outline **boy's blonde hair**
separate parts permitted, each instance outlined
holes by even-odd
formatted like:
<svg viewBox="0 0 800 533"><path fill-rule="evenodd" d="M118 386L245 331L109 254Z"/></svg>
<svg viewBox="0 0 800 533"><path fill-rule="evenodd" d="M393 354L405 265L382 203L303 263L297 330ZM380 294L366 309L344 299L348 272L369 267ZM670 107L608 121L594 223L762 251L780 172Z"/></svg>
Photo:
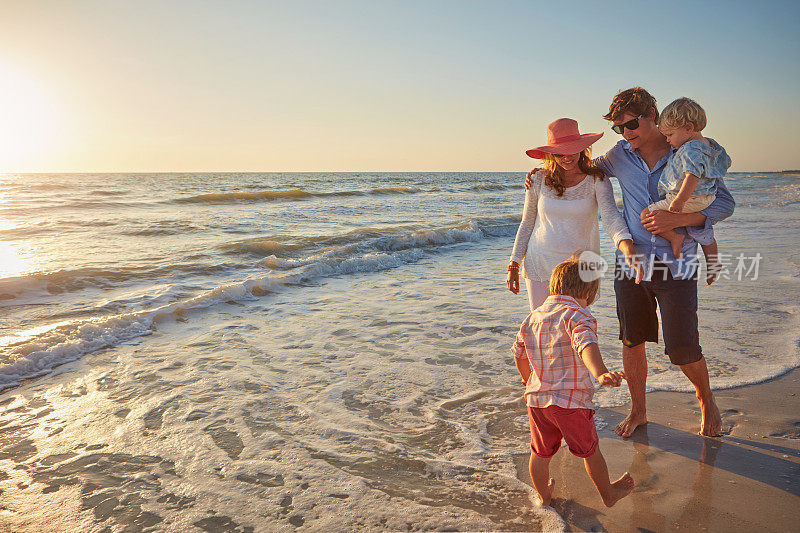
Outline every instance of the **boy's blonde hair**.
<svg viewBox="0 0 800 533"><path fill-rule="evenodd" d="M585 298L589 306L596 300L600 283L599 276L588 276L594 278L590 281L585 281L581 275L581 271L586 272L596 269L591 263L580 259L581 252L580 250L573 253L569 259L557 265L552 272L549 283L549 291L551 295L561 295L570 296L574 298Z"/></svg>
<svg viewBox="0 0 800 533"><path fill-rule="evenodd" d="M659 126L664 126L672 128L680 128L692 123L696 132L702 131L706 127L707 121L705 112L699 104L690 98L682 97L668 104L662 111L658 122Z"/></svg>

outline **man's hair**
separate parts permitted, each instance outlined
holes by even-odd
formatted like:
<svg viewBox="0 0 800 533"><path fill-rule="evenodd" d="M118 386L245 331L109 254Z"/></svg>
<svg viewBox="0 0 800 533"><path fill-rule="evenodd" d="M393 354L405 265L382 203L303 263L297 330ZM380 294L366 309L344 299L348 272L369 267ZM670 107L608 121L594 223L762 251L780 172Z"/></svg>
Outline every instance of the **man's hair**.
<svg viewBox="0 0 800 533"><path fill-rule="evenodd" d="M610 121L620 121L625 113L630 113L636 116L644 115L649 116L651 107L655 113L653 119L657 122L659 118L659 114L656 105L656 100L648 91L641 87L636 87L618 92L613 99L608 112L603 118Z"/></svg>
<svg viewBox="0 0 800 533"><path fill-rule="evenodd" d="M554 269L551 275L549 283L549 291L551 295L559 295L570 296L574 298L585 298L588 306L595 301L599 290L600 281L598 277L593 277L592 281L584 281L581 276L581 269L588 270L592 268L591 264L580 259L581 252L580 250L573 253L571 257L567 260L558 264Z"/></svg>
<svg viewBox="0 0 800 533"><path fill-rule="evenodd" d="M679 128L691 123L697 132L702 131L705 127L707 123L706 115L704 110L698 103L691 99L686 97L682 97L672 102L664 108L658 121L659 126L665 126L673 128Z"/></svg>

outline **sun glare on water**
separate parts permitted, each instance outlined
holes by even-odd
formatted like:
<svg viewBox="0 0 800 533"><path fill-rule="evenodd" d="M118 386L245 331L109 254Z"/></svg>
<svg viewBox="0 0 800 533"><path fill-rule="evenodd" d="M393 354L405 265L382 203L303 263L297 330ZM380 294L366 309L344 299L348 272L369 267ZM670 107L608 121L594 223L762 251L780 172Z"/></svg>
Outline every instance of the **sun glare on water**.
<svg viewBox="0 0 800 533"><path fill-rule="evenodd" d="M32 266L32 261L30 257L23 253L16 247L10 243L0 241L0 278L19 276L30 270Z"/></svg>
<svg viewBox="0 0 800 533"><path fill-rule="evenodd" d="M11 172L30 171L47 166L57 135L59 121L51 99L43 85L21 71L0 60L0 181L4 180L3 175ZM33 255L27 247L19 244L0 240L0 278L20 276L31 270L34 262ZM7 220L0 213L0 231L12 229L18 226L22 221ZM9 200L8 195L0 192L0 208Z"/></svg>
<svg viewBox="0 0 800 533"><path fill-rule="evenodd" d="M42 85L11 66L0 62L0 173L7 172L24 171L43 167L53 146L58 126L57 114L52 104L51 99Z"/></svg>

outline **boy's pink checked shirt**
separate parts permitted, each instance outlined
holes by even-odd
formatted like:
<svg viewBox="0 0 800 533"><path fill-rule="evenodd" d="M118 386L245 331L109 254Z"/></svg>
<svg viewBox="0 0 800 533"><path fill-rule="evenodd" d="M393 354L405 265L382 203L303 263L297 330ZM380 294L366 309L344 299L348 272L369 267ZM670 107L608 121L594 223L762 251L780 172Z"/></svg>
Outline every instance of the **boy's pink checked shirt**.
<svg viewBox="0 0 800 533"><path fill-rule="evenodd" d="M532 371L526 386L527 406L543 408L553 404L565 408L580 408L593 409L594 379L580 357L580 352L591 343L597 343L596 321L588 309L583 307L572 296L552 295L524 320L511 351L516 359L526 359Z"/></svg>

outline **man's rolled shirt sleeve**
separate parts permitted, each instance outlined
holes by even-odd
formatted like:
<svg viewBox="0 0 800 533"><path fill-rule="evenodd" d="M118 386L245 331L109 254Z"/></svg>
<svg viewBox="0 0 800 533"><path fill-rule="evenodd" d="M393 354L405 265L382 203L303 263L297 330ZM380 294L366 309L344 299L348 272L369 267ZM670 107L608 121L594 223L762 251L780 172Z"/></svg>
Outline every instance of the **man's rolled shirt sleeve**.
<svg viewBox="0 0 800 533"><path fill-rule="evenodd" d="M715 200L705 209L699 212L706 216L705 226L689 226L686 228L689 235L701 245L707 245L712 243L714 239L712 225L731 216L735 208L735 201L725 185L723 178L717 178L717 191Z"/></svg>

